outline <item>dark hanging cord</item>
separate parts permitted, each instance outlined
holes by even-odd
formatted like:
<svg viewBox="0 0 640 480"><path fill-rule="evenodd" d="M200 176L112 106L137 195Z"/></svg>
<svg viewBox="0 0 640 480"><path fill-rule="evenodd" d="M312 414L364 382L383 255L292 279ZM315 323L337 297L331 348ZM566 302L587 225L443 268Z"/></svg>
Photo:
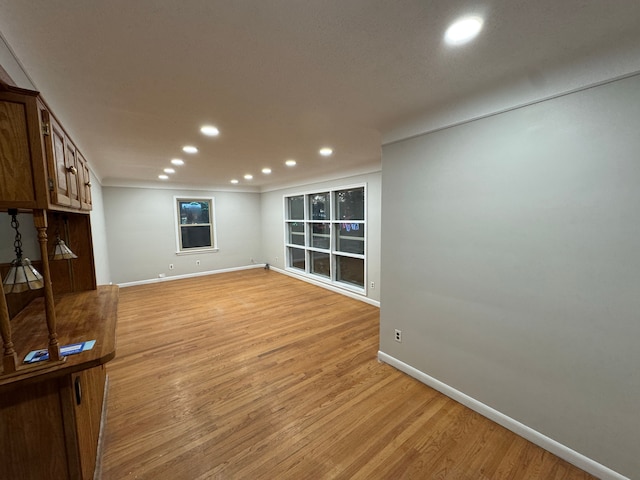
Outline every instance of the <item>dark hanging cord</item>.
<svg viewBox="0 0 640 480"><path fill-rule="evenodd" d="M12 218L11 222L11 226L16 232L14 243L14 247L16 255L17 260L22 260L22 248L21 235L19 231L19 224L16 213L10 212Z"/></svg>

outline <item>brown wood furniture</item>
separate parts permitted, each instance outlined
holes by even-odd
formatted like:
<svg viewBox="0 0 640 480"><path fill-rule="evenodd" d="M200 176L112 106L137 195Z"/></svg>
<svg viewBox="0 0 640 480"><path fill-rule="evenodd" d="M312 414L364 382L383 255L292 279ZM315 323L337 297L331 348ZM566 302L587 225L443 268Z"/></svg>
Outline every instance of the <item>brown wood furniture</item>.
<svg viewBox="0 0 640 480"><path fill-rule="evenodd" d="M0 209L12 208L75 211L82 210L87 211L92 209L90 188L91 181L86 160L52 114L37 92L6 85L0 82Z"/></svg>
<svg viewBox="0 0 640 480"><path fill-rule="evenodd" d="M5 478L26 479L91 479L95 469L105 389L105 363L114 358L118 291L118 286L101 286L94 290L57 296L55 308L59 321L58 338L61 345L91 340L97 340L93 349L66 357L65 362L35 364L10 375L0 376L0 437L3 441L0 451L0 464ZM34 301L11 321L18 359L23 359L29 351L46 347L48 341L43 298Z"/></svg>
<svg viewBox="0 0 640 480"><path fill-rule="evenodd" d="M19 214L30 213L37 231L41 259L34 262L44 279L44 290L6 295L0 291L0 330L3 342L2 370L0 374L0 469L3 477L21 479L92 479L95 471L106 381L105 364L115 356L115 331L118 291L114 286L96 287L96 281L89 211L92 207L90 174L87 162L37 92L22 89L0 82L0 212L18 208ZM79 258L59 261L49 260L58 234ZM60 355L59 346L96 339L96 345L92 350L66 357ZM30 365L21 363L29 350L48 349L50 360ZM10 265L0 263L3 276Z"/></svg>

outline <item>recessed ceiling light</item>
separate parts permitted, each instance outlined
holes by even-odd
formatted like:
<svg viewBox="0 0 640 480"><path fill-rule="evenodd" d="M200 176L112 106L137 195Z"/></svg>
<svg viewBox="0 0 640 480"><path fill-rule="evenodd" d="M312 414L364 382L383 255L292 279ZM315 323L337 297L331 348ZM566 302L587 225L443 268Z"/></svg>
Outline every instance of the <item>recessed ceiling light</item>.
<svg viewBox="0 0 640 480"><path fill-rule="evenodd" d="M219 130L216 126L205 125L200 128L201 133L208 136L218 136L219 134Z"/></svg>
<svg viewBox="0 0 640 480"><path fill-rule="evenodd" d="M239 182L237 179L233 179L229 182L233 184L238 184Z"/></svg>
<svg viewBox="0 0 640 480"><path fill-rule="evenodd" d="M467 16L469 17L464 17L454 22L446 31L444 37L447 44L454 46L465 44L477 36L477 34L481 31L483 24L483 19L476 16Z"/></svg>
<svg viewBox="0 0 640 480"><path fill-rule="evenodd" d="M171 168L165 168L164 171L165 173L170 174L175 173L175 169Z"/></svg>
<svg viewBox="0 0 640 480"><path fill-rule="evenodd" d="M332 155L333 151L331 148L327 147L324 147L319 150L320 155L324 156L328 156Z"/></svg>
<svg viewBox="0 0 640 480"><path fill-rule="evenodd" d="M296 160L290 159L288 160L286 160L285 164L290 167L295 166L297 164Z"/></svg>
<svg viewBox="0 0 640 480"><path fill-rule="evenodd" d="M194 146L186 145L188 146L184 146L182 149L185 153L194 154L198 152L198 149Z"/></svg>
<svg viewBox="0 0 640 480"><path fill-rule="evenodd" d="M158 178L162 180L165 180L169 179L169 176L165 174L161 174L157 176L159 177Z"/></svg>
<svg viewBox="0 0 640 480"><path fill-rule="evenodd" d="M181 166L179 165L184 165L184 161L181 159L175 158L171 160L171 163L174 165Z"/></svg>
<svg viewBox="0 0 640 480"><path fill-rule="evenodd" d="M271 168L265 167L267 168L263 168L262 171L263 174L270 174L272 172Z"/></svg>
<svg viewBox="0 0 640 480"><path fill-rule="evenodd" d="M249 174L245 174L244 177L247 180L251 180L253 179L253 175Z"/></svg>

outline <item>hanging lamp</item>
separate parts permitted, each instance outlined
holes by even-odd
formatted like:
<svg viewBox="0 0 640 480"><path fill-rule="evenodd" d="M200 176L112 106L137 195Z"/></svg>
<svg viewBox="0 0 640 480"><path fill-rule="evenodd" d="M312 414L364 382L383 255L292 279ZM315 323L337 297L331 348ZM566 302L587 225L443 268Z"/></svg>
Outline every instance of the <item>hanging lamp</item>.
<svg viewBox="0 0 640 480"><path fill-rule="evenodd" d="M21 235L19 231L19 223L17 219L17 209L9 209L8 213L12 217L11 226L16 232L14 243L16 257L11 263L10 269L3 280L3 289L6 294L23 292L29 290L34 290L44 288L44 281L42 275L32 266L31 261L27 258L22 256L22 248Z"/></svg>
<svg viewBox="0 0 640 480"><path fill-rule="evenodd" d="M54 249L53 254L51 257L52 260L57 260L72 259L79 258L71 250L61 238L60 235L59 219L58 219L56 231L56 238L54 242ZM68 230L67 221L66 217L64 217L65 233L68 239Z"/></svg>

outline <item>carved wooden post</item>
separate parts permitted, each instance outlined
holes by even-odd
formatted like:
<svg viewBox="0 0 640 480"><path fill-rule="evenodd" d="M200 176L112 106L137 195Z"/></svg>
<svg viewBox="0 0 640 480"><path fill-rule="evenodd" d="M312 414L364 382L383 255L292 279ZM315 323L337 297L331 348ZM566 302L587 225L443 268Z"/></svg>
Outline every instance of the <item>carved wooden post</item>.
<svg viewBox="0 0 640 480"><path fill-rule="evenodd" d="M60 352L56 330L56 321L55 308L48 256L47 235L47 220L46 211L39 209L33 211L34 223L38 233L42 263L42 273L44 280L44 291L45 311L47 326L49 334L49 344L48 346L49 360L57 361L61 359Z"/></svg>
<svg viewBox="0 0 640 480"><path fill-rule="evenodd" d="M15 372L17 368L17 357L12 340L9 313L4 292L0 286L0 332L2 337L4 350L3 361L3 373L6 374Z"/></svg>

